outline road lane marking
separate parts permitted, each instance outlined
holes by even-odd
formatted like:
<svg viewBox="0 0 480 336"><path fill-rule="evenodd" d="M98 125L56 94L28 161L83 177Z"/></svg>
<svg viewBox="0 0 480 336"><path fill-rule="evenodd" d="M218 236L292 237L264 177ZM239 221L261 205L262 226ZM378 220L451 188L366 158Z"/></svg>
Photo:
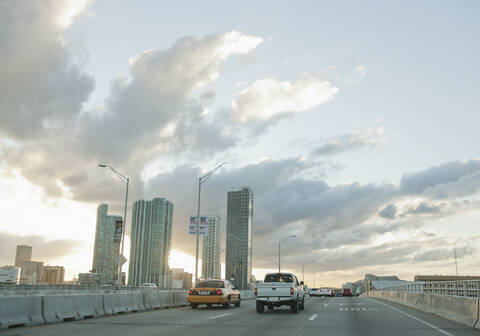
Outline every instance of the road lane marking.
<svg viewBox="0 0 480 336"><path fill-rule="evenodd" d="M447 336L454 336L454 335L432 324L414 316L399 309L393 307L389 305L379 301L377 301L377 302L386 306L393 310L411 318L425 325L430 327L443 334Z"/></svg>
<svg viewBox="0 0 480 336"><path fill-rule="evenodd" d="M328 304L324 304L324 307L328 306Z"/></svg>
<svg viewBox="0 0 480 336"><path fill-rule="evenodd" d="M230 313L226 313L228 314L217 315L219 316L213 316L209 318L212 319L213 319L226 316L230 315Z"/></svg>
<svg viewBox="0 0 480 336"><path fill-rule="evenodd" d="M311 316L308 320L312 321L313 320L317 317L317 314L315 314Z"/></svg>

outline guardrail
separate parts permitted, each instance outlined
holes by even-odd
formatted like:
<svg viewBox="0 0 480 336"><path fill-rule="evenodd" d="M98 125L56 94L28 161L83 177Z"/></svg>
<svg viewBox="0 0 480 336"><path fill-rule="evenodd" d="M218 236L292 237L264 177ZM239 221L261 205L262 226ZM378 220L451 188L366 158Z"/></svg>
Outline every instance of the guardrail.
<svg viewBox="0 0 480 336"><path fill-rule="evenodd" d="M382 291L396 291L417 293L430 294L464 297L479 298L480 296L480 280L467 280L463 281L447 281L429 282L410 284L405 284L378 289Z"/></svg>

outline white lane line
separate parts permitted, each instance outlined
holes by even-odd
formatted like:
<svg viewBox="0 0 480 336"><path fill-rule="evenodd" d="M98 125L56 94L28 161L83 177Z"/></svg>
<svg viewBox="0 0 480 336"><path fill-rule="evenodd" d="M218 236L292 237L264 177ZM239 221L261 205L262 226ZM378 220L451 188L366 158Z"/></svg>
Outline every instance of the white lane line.
<svg viewBox="0 0 480 336"><path fill-rule="evenodd" d="M425 325L430 327L443 334L447 336L454 336L454 335L432 324L414 316L399 309L393 307L389 305L379 301L377 301L377 302L386 306L393 310L411 318Z"/></svg>
<svg viewBox="0 0 480 336"><path fill-rule="evenodd" d="M324 307L328 306L328 304L324 304Z"/></svg>
<svg viewBox="0 0 480 336"><path fill-rule="evenodd" d="M226 313L228 314L217 315L219 316L213 316L209 318L212 319L213 319L226 316L230 315L230 313Z"/></svg>
<svg viewBox="0 0 480 336"><path fill-rule="evenodd" d="M311 316L308 320L312 321L313 320L317 317L317 314L315 314Z"/></svg>

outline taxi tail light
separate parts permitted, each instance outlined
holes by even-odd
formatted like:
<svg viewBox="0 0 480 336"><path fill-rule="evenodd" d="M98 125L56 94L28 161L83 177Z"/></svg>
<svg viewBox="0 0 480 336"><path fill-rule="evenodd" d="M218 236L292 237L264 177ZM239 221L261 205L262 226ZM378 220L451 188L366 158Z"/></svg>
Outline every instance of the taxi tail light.
<svg viewBox="0 0 480 336"><path fill-rule="evenodd" d="M222 295L223 294L222 290L218 289L215 291L216 296L217 295Z"/></svg>
<svg viewBox="0 0 480 336"><path fill-rule="evenodd" d="M193 293L192 289L191 291L190 289L188 292L189 295L192 295Z"/></svg>
<svg viewBox="0 0 480 336"><path fill-rule="evenodd" d="M290 289L290 295L292 295L293 297L294 293L294 289L292 286Z"/></svg>

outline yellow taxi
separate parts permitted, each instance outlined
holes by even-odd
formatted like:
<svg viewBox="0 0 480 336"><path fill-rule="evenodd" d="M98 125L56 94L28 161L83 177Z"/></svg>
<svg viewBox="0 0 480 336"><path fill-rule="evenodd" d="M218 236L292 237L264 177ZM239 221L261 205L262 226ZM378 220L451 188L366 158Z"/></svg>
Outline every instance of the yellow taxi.
<svg viewBox="0 0 480 336"><path fill-rule="evenodd" d="M213 305L222 305L225 310L229 308L232 303L236 307L240 307L241 301L240 291L228 280L216 279L200 280L193 289L189 290L187 299L193 309L196 309L199 305L204 304L209 308Z"/></svg>

